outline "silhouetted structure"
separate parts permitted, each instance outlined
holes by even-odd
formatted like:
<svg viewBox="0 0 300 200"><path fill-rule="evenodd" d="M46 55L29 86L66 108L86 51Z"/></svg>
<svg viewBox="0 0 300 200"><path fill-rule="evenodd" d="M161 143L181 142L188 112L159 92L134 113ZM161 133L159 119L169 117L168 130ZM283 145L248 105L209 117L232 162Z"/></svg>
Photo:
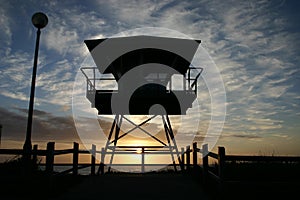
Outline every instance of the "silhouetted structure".
<svg viewBox="0 0 300 200"><path fill-rule="evenodd" d="M24 152L24 157L27 161L30 157L32 149L31 137L32 125L33 112L34 102L35 88L36 76L37 68L38 56L40 37L42 27L43 29L48 23L48 18L45 14L41 12L36 12L32 17L32 23L37 29L37 34L35 48L34 59L32 75L31 88L30 93L30 97L28 113L27 129L26 134L26 138L23 146Z"/></svg>
<svg viewBox="0 0 300 200"><path fill-rule="evenodd" d="M146 36L134 36L128 37L92 40L84 40L91 53L100 73L105 74L112 74L114 79L107 79L103 78L98 81L118 81L118 90L98 90L92 86L88 89L87 98L93 103L93 107L97 108L99 114L104 115L118 114L122 115L126 114L135 115L148 115L150 107L156 104L162 105L165 109L167 113L162 113L158 111L150 114L161 114L178 115L185 114L187 109L192 107L192 102L196 99L197 85L197 79L201 72L195 77L191 77L191 71L197 68L191 67L190 63L197 49L200 42L186 39L169 38ZM182 83L183 86L182 90L176 90L176 88L172 88L172 84L171 77L176 74L183 76ZM123 76L132 70L138 73L122 81ZM130 95L129 105L123 105L124 96ZM122 49L121 55L112 56L117 49ZM115 95L116 101L112 101L112 95ZM135 91L127 91L134 87ZM112 107L115 108L112 112ZM140 67L140 70L136 69Z"/></svg>
<svg viewBox="0 0 300 200"><path fill-rule="evenodd" d="M154 148L162 148L167 147L170 151L174 164L175 160L172 152L175 151L180 162L179 154L177 146L169 117L169 115L185 115L188 109L192 107L192 103L197 97L197 80L201 73L203 68L191 66L191 62L200 43L199 40L146 36L133 36L129 37L110 38L91 40L84 40L98 68L92 68L86 67L81 69L87 80L87 97L92 104L92 106L98 110L99 115L115 115L115 119L112 125L108 138L105 151L110 150L114 152L118 150L117 141L138 128L162 145ZM161 116L166 135L166 143L140 127L157 116ZM138 125L123 115L153 115L146 120ZM136 127L125 133L120 134L120 130L123 119L134 125ZM117 85L117 89L97 88L96 85L113 85ZM181 80L173 80L175 75L179 76ZM96 69L102 76L96 77ZM175 88L179 84L181 88ZM87 70L93 72L88 74ZM112 154L111 161L114 159ZM88 76L92 73L92 77Z"/></svg>

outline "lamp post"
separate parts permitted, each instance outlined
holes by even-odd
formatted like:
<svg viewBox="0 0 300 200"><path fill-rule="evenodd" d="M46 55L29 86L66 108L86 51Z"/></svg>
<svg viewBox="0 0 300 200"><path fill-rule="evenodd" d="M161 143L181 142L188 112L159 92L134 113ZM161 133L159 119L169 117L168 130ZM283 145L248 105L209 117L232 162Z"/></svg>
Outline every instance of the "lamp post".
<svg viewBox="0 0 300 200"><path fill-rule="evenodd" d="M38 55L39 45L41 30L43 28L48 24L48 18L45 14L41 12L36 12L32 17L32 21L33 25L37 28L37 33L35 49L34 59L32 77L29 106L28 115L27 127L26 136L25 142L23 146L24 155L25 159L30 159L31 152L32 148L31 137L32 124L33 110L34 102L35 84L37 67Z"/></svg>

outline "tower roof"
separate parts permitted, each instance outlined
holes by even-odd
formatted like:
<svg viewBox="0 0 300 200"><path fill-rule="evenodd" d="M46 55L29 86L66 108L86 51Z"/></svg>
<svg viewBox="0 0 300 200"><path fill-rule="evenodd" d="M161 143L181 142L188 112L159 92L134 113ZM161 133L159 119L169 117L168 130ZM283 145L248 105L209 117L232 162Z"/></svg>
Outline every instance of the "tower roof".
<svg viewBox="0 0 300 200"><path fill-rule="evenodd" d="M152 63L165 65L171 68L169 76L171 76L175 69L180 74L185 74L187 71L201 41L200 40L173 38L150 36L130 36L128 37L104 38L84 41L89 50L100 73L112 73L117 81L128 71L140 65ZM156 71L151 72L156 74ZM147 74L143 75L147 77Z"/></svg>

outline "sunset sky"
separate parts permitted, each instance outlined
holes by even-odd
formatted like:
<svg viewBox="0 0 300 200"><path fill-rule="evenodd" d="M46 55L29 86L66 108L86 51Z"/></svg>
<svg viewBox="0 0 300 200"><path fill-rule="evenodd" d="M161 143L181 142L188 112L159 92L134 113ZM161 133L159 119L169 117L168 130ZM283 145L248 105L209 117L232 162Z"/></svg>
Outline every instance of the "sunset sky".
<svg viewBox="0 0 300 200"><path fill-rule="evenodd" d="M109 37L135 28L154 27L170 29L202 41L200 46L209 53L220 73L226 93L226 117L223 129L215 147L226 146L226 152L234 154L267 155L300 155L300 70L299 66L300 62L300 2L279 0L269 1L208 1L172 1L168 0L158 1L108 0L88 1L76 1L0 0L0 123L3 127L1 148L22 148L25 137L36 31L31 22L32 15L36 12L41 11L48 15L49 22L46 28L42 29L36 87L32 139L33 144L40 144L43 148L48 141L55 141L63 146L72 146L73 141L81 141L74 122L72 108L73 87L78 70L90 55L84 43L85 39ZM198 87L200 108L199 109L200 117L199 133L194 140L199 141L207 128L210 118L208 114L210 106L208 93L202 92ZM199 78L199 87L205 88L204 76Z"/></svg>

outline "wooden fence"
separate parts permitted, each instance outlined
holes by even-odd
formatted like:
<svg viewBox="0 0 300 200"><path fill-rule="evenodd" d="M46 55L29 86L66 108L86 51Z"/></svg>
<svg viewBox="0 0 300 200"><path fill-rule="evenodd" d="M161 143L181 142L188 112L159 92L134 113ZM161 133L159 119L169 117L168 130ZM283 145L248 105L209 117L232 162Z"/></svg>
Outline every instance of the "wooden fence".
<svg viewBox="0 0 300 200"><path fill-rule="evenodd" d="M50 175L59 175L71 173L78 176L78 170L90 167L90 174L95 176L96 172L96 167L99 167L97 173L102 174L105 172L104 167L108 165L109 168L115 166L141 166L141 172L145 172L145 166L174 166L175 170L179 167L181 170L190 169L192 165L190 155L193 151L188 145L186 148L182 148L180 152L180 160L183 162L170 164L169 163L161 164L154 164L156 163L149 164L145 164L145 155L149 153L153 154L164 154L168 155L173 154L178 154L175 152L171 152L168 150L163 151L159 150L153 150L150 152L146 150L148 149L163 148L160 146L120 146L117 148L127 148L123 151L117 151L111 152L105 151L103 147L100 151L96 149L96 145L93 144L90 150L83 150L79 149L79 144L75 142L73 144L73 148L67 149L55 149L55 142L47 142L47 149L38 149L38 145L33 146L32 154L32 158L36 164L39 156L45 157L45 163L40 163L39 166L45 166L45 172ZM137 154L141 155L141 164L106 164L104 161L104 155L108 155L111 154ZM66 155L68 154L72 154L72 163L55 163L54 160L55 156L62 155ZM23 155L23 150L21 149L0 149L0 155ZM84 155L90 155L90 163L79 163L79 155ZM55 166L63 166L67 167L70 166L70 168L66 170L58 172L53 171ZM97 154L100 154L100 162L96 163ZM196 163L195 159L198 156L193 154L193 162ZM135 150L127 150L131 148L132 149L140 149L140 153Z"/></svg>
<svg viewBox="0 0 300 200"><path fill-rule="evenodd" d="M227 161L246 161L253 162L257 161L284 162L300 162L300 157L284 156L254 156L232 155L226 155L225 148L223 147L218 147L218 153L209 152L207 144L202 145L202 148L198 148L196 141L190 146L186 146L186 148L182 148L180 152L180 157L181 163L176 164L176 162L170 165L179 166L181 170L187 170L201 167L203 174L203 180L212 179L220 183L224 182L225 173L224 169ZM103 155L112 154L112 152L105 152L103 147L100 151L96 149L96 145L92 145L91 150L83 150L79 149L79 144L75 142L73 144L73 148L59 150L55 148L55 142L48 142L46 150L38 149L38 145L34 145L32 152L32 156L33 160L37 161L39 155L46 157L46 162L40 165L44 165L46 173L50 175L71 173L78 176L78 170L85 168L90 167L90 175L96 175L96 168L98 165L100 174L104 174L104 168L105 164ZM132 146L132 148L140 148L141 162L140 164L112 164L111 166L125 165L126 166L140 166L143 173L146 166L164 166L168 164L144 164L144 157L146 153L146 148L151 148L143 146L140 147ZM72 163L55 163L54 160L55 156L60 155L65 155L67 154L72 154ZM23 149L0 149L0 154L15 155L23 155ZM90 163L79 163L79 155L83 154L90 155ZM210 170L209 163L209 158L216 159L217 171ZM54 172L54 166L70 166L70 168L64 171L57 173ZM116 154L137 154L137 151L127 151L113 152ZM170 154L170 151L153 151L150 153L165 154ZM97 154L100 154L100 163L96 163L96 158ZM198 163L200 157L202 162L203 163Z"/></svg>
<svg viewBox="0 0 300 200"><path fill-rule="evenodd" d="M216 153L208 151L208 145L204 144L201 149L195 146L194 150L202 154L202 164L201 166L203 174L203 180L205 184L209 179L214 181L220 184L222 184L227 181L232 181L229 177L229 180L225 169L229 162L234 163L239 162L262 163L300 163L300 157L298 156L259 156L237 155L226 155L225 148L220 146L218 148L218 153ZM211 158L215 160L215 165L214 169L216 170L210 170L214 167L209 167L209 158Z"/></svg>

